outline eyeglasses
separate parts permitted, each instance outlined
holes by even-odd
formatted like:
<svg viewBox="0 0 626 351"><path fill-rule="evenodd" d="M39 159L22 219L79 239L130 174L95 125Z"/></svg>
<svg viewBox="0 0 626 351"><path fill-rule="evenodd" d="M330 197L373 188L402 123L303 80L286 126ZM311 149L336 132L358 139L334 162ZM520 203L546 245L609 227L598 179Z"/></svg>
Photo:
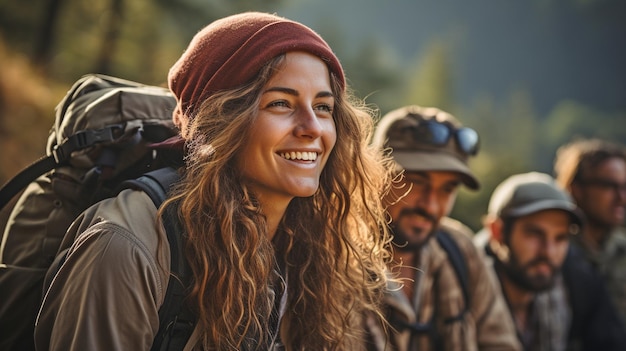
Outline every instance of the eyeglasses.
<svg viewBox="0 0 626 351"><path fill-rule="evenodd" d="M622 193L626 193L626 183L619 183L611 180L603 179L591 179L587 180L579 181L583 185L595 187L602 190L607 191L613 191L617 193L621 192Z"/></svg>
<svg viewBox="0 0 626 351"><path fill-rule="evenodd" d="M469 155L477 155L479 148L479 135L475 130L467 127L464 127L457 129L449 125L431 120L421 122L415 129L414 137L420 142L438 146L443 146L447 144L450 138L454 137L459 148L463 152Z"/></svg>

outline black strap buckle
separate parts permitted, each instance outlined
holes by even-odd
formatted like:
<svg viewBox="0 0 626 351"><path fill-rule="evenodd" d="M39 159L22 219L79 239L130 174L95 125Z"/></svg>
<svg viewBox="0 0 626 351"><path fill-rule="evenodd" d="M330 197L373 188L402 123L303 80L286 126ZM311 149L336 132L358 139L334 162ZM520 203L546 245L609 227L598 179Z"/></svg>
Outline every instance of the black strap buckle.
<svg viewBox="0 0 626 351"><path fill-rule="evenodd" d="M56 163L59 164L66 162L70 157L72 152L79 150L81 150L99 143L106 142L113 142L122 134L124 127L122 124L115 124L96 130L87 130L78 132L70 137L61 144L55 146L52 152Z"/></svg>

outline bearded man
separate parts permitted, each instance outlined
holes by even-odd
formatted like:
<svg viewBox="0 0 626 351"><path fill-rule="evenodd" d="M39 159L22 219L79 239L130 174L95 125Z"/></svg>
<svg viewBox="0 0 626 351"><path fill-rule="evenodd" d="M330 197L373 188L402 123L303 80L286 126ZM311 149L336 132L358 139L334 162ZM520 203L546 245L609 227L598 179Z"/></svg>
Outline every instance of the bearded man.
<svg viewBox="0 0 626 351"><path fill-rule="evenodd" d="M623 350L625 336L623 324L609 298L606 288L599 275L580 257L581 253L570 245L571 238L579 233L584 224L584 218L580 210L567 193L560 188L552 177L543 173L531 172L511 176L497 186L492 195L483 228L474 238L476 245L485 249L486 255L496 273L517 330L518 337L525 351L562 350Z"/></svg>

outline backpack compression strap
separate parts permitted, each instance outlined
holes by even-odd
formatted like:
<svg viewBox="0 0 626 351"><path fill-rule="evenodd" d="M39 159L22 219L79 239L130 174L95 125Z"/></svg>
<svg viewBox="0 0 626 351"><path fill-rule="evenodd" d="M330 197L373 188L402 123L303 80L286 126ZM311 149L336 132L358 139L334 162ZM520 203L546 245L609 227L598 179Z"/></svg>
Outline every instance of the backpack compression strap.
<svg viewBox="0 0 626 351"><path fill-rule="evenodd" d="M73 135L61 144L55 147L52 155L45 156L36 161L22 170L5 184L0 190L0 211L16 195L29 184L40 176L45 174L58 166L66 164L69 160L72 152L84 149L102 142L112 142L116 140L120 130L123 132L124 126L120 124L115 124L96 130L87 130L79 132Z"/></svg>
<svg viewBox="0 0 626 351"><path fill-rule="evenodd" d="M171 261L170 268L171 273L163 303L159 310L159 330L154 340L151 351L167 350L182 350L186 344L195 327L196 317L185 302L192 281L190 268L184 254L184 243L183 232L177 217L176 205L168 207L163 213L162 218L170 248ZM123 182L117 192L127 188L131 188L144 191L151 199L158 209L167 198L168 190L180 179L178 172L170 166L149 172L136 179Z"/></svg>

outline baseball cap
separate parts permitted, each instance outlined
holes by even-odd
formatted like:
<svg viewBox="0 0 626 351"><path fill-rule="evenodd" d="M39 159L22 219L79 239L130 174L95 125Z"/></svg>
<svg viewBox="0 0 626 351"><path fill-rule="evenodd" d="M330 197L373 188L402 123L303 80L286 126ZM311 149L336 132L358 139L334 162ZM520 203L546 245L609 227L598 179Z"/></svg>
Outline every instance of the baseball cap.
<svg viewBox="0 0 626 351"><path fill-rule="evenodd" d="M473 129L465 127L451 114L434 107L423 107L416 105L409 105L391 111L382 117L378 124L371 142L382 149L389 149L392 157L398 168L408 171L451 171L461 174L463 183L469 188L475 190L479 188L480 184L468 165L468 158L478 153L479 140L478 135Z"/></svg>
<svg viewBox="0 0 626 351"><path fill-rule="evenodd" d="M489 214L504 218L511 217L519 217L528 215L545 210L554 209L562 210L568 212L575 223L579 225L583 225L583 216L579 209L568 194L558 186L554 178L547 174L538 172L529 172L511 176L498 185L495 189L491 197L488 208Z"/></svg>

